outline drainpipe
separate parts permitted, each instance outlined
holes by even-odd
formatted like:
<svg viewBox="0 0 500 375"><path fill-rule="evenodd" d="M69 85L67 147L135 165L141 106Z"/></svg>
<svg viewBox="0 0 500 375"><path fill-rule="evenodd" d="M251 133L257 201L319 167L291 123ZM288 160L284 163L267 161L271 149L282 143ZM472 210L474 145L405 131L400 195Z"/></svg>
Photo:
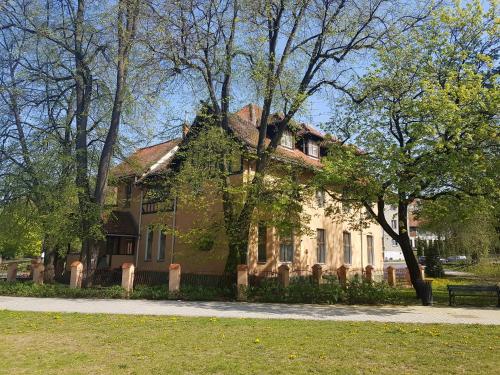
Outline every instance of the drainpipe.
<svg viewBox="0 0 500 375"><path fill-rule="evenodd" d="M139 266L138 265L139 249L140 245L141 233L142 210L143 198L143 190L141 189L140 203L139 208L139 212L138 229L138 233L136 247L136 254L135 267Z"/></svg>
<svg viewBox="0 0 500 375"><path fill-rule="evenodd" d="M171 251L171 257L170 264L173 264L174 260L174 255L175 237L176 217L177 201L177 197L174 197L173 210L172 228L172 232Z"/></svg>
<svg viewBox="0 0 500 375"><path fill-rule="evenodd" d="M364 264L363 259L363 233L362 224L360 227L360 234L361 244L360 248L361 254L361 275L363 275L363 269ZM361 211L360 213L360 221L361 219Z"/></svg>

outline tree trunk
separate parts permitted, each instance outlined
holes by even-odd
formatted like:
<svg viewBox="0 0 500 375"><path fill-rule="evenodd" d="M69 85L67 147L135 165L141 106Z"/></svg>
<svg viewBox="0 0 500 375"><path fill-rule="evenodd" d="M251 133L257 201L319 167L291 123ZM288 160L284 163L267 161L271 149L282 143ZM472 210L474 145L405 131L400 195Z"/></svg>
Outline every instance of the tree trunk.
<svg viewBox="0 0 500 375"><path fill-rule="evenodd" d="M57 248L53 248L49 250L47 248L45 251L44 264L45 268L44 273L44 283L51 284L55 282L55 267L58 250Z"/></svg>

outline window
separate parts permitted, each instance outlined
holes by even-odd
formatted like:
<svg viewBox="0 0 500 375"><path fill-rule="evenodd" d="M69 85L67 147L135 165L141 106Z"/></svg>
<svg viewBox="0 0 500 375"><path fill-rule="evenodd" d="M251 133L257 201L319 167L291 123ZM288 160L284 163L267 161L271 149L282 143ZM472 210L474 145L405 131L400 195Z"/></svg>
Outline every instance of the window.
<svg viewBox="0 0 500 375"><path fill-rule="evenodd" d="M150 225L147 229L146 243L145 252L145 259L146 261L150 261L152 258L153 239L154 233L153 229Z"/></svg>
<svg viewBox="0 0 500 375"><path fill-rule="evenodd" d="M267 260L267 228L264 224L260 223L258 227L258 262L266 262Z"/></svg>
<svg viewBox="0 0 500 375"><path fill-rule="evenodd" d="M352 263L351 234L348 232L344 232L343 235L343 241L344 259L344 263L350 264Z"/></svg>
<svg viewBox="0 0 500 375"><path fill-rule="evenodd" d="M294 141L292 133L289 131L284 131L282 135L280 144L285 147L292 149L294 148Z"/></svg>
<svg viewBox="0 0 500 375"><path fill-rule="evenodd" d="M128 182L125 188L125 204L127 207L130 206L130 202L132 195L132 182Z"/></svg>
<svg viewBox="0 0 500 375"><path fill-rule="evenodd" d="M319 147L318 143L313 141L309 140L307 144L308 145L307 150L308 155L317 158L319 158Z"/></svg>
<svg viewBox="0 0 500 375"><path fill-rule="evenodd" d="M394 229L397 229L398 228L398 224L396 219L392 219L391 223L391 227Z"/></svg>
<svg viewBox="0 0 500 375"><path fill-rule="evenodd" d="M135 239L131 238L127 238L119 237L107 236L107 248L106 255L133 255L135 251Z"/></svg>
<svg viewBox="0 0 500 375"><path fill-rule="evenodd" d="M159 238L158 254L157 259L159 261L163 261L165 260L166 244L166 235L164 231L160 229Z"/></svg>
<svg viewBox="0 0 500 375"><path fill-rule="evenodd" d="M368 235L367 238L367 248L368 264L373 265L374 263L374 246L373 237L372 235Z"/></svg>
<svg viewBox="0 0 500 375"><path fill-rule="evenodd" d="M289 235L291 236L280 236L280 261L283 262L292 262L293 260L293 253L294 249L293 242L293 235Z"/></svg>
<svg viewBox="0 0 500 375"><path fill-rule="evenodd" d="M125 245L123 250L124 254L121 255L133 255L135 251L135 240L133 239L125 239ZM122 253L122 252L123 251L119 252Z"/></svg>
<svg viewBox="0 0 500 375"><path fill-rule="evenodd" d="M320 208L324 207L325 203L325 194L324 190L317 190L316 193L316 198L317 206Z"/></svg>
<svg viewBox="0 0 500 375"><path fill-rule="evenodd" d="M323 229L317 229L317 259L318 263L326 263L326 253L325 234L325 230Z"/></svg>

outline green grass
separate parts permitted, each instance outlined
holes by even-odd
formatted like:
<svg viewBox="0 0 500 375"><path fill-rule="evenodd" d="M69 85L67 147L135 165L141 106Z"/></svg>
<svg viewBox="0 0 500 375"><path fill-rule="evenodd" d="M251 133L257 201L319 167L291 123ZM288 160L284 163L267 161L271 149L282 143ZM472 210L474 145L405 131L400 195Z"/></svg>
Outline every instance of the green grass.
<svg viewBox="0 0 500 375"><path fill-rule="evenodd" d="M467 272L472 274L472 278L489 282L500 282L500 260L490 260L488 259L476 264L465 263L445 264L443 268L453 270Z"/></svg>
<svg viewBox="0 0 500 375"><path fill-rule="evenodd" d="M500 326L463 325L358 323L280 320L189 318L113 315L95 315L48 313L32 313L0 311L0 324L2 335L0 342L0 374L7 374L208 374L363 374L374 373L423 374L464 374L469 373L496 374L499 364L497 355L500 348Z"/></svg>

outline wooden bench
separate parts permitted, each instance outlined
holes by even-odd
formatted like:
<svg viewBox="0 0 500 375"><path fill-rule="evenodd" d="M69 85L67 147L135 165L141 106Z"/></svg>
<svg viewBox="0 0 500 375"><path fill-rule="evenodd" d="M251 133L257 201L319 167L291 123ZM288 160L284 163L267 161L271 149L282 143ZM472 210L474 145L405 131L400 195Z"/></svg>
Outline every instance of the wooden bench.
<svg viewBox="0 0 500 375"><path fill-rule="evenodd" d="M446 285L449 293L449 305L451 306L455 304L456 300L456 296L482 296L493 295L497 297L497 307L500 307L500 285Z"/></svg>

